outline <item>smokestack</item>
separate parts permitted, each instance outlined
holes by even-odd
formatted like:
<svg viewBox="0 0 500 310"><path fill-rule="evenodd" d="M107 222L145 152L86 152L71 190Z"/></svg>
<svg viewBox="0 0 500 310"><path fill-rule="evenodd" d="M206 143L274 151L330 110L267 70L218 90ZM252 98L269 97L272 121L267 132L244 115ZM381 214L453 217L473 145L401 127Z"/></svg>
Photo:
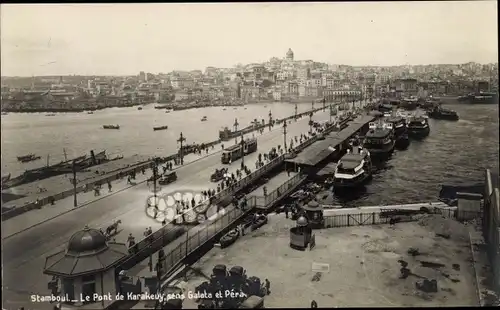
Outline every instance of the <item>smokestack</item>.
<svg viewBox="0 0 500 310"><path fill-rule="evenodd" d="M90 151L92 165L96 165L97 164L95 154L93 150Z"/></svg>

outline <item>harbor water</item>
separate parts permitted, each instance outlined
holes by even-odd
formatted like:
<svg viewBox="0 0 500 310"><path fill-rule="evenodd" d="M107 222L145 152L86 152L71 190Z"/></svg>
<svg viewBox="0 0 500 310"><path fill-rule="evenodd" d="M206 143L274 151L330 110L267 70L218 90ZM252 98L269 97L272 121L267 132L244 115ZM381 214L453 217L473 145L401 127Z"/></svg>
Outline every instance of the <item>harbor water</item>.
<svg viewBox="0 0 500 310"><path fill-rule="evenodd" d="M98 152L105 149L111 158L119 155L128 156L136 154L165 156L174 153L178 148L177 140L182 131L187 143L200 143L217 139L218 132L224 125L232 129L236 117L240 128L248 126L255 118L268 120L270 110L275 119L293 115L295 105L286 103L250 104L236 109L218 107L166 112L149 105L140 110L136 108L116 108L98 111L93 114L81 113L65 113L48 116L44 113L28 114L11 113L2 117L2 175L10 173L15 177L25 170L46 165L47 157L51 164L59 162L66 158L71 158L86 154L91 150ZM498 170L499 138L498 105L469 105L450 103L445 106L455 110L461 115L458 122L430 120L431 134L422 141L413 141L407 150L395 152L390 159L376 167L373 179L365 188L333 199L330 203L354 206L418 202L437 199L441 183L483 182L484 167ZM16 157L30 153L42 156L41 160L24 164L18 162ZM311 109L311 103L298 104L298 113ZM120 130L103 130L102 125L120 124ZM153 131L153 127L169 125L167 130ZM207 116L207 121L201 122L202 116Z"/></svg>

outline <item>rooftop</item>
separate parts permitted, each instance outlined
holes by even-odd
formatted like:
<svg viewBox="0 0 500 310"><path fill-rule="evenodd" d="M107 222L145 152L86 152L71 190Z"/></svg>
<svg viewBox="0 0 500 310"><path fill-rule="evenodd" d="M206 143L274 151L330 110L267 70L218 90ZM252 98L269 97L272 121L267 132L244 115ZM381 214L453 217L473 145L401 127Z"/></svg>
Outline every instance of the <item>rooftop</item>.
<svg viewBox="0 0 500 310"><path fill-rule="evenodd" d="M218 264L224 264L229 267L237 265L246 269L247 273L263 279L268 278L271 284L271 294L265 297L265 307L309 307L312 300L316 301L319 307L385 307L468 306L477 306L477 299L474 272L470 262L471 256L467 230L465 226L451 219L431 216L422 218L419 222L400 223L392 227L387 225L362 226L324 229L314 232L316 236L316 246L313 250L299 251L289 248L289 228L296 225L283 214L269 216L269 223L257 230L238 239L236 243L225 249L214 248L193 267L210 276L213 267ZM436 279L439 291L435 293L425 293L416 289L415 283L423 278ZM188 281L179 285L191 290L206 279L190 274ZM400 279L400 264L398 260L406 261L412 274L407 279ZM330 269L326 272L318 273L312 270L312 263L328 264ZM420 255L414 256L408 254L409 248L418 248ZM192 300L186 300L183 307L196 307ZM445 232L452 236L448 239L444 239L435 235Z"/></svg>
<svg viewBox="0 0 500 310"><path fill-rule="evenodd" d="M44 271L45 274L56 275L67 277L82 275L106 270L115 265L129 255L125 244L116 243L112 242L108 243L103 233L98 230L89 228L87 225L82 231L77 231L70 239L66 251L64 250L49 256L46 259Z"/></svg>

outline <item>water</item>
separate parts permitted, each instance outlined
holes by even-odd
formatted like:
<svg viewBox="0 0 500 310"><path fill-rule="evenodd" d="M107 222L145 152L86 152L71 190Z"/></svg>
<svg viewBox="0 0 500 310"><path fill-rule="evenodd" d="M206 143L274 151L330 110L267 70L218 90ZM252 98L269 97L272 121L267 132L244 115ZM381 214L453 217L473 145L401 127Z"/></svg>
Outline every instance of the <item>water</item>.
<svg viewBox="0 0 500 310"><path fill-rule="evenodd" d="M395 151L391 158L376 167L372 181L363 189L349 194L344 197L335 197L331 202L348 206L359 206L436 201L442 183L453 184L480 182L484 182L484 168L498 169L499 143L499 130L498 105L468 105L453 103L445 106L458 112L461 119L457 122L430 119L431 134L423 141L411 141L410 147L403 151Z"/></svg>
<svg viewBox="0 0 500 310"><path fill-rule="evenodd" d="M135 154L148 155L168 155L174 153L178 147L176 140L182 131L188 143L215 140L222 126L231 127L237 117L241 127L249 125L254 118L268 120L269 109L278 118L294 114L294 104L275 103L266 105L260 104L246 106L247 110L241 107L235 110L231 106L224 111L221 107L178 111L166 114L164 110L156 110L151 104L140 111L136 108L110 109L96 112L92 115L84 113L58 115L49 117L44 114L10 114L2 117L2 175L11 172L14 176L29 168L39 167L45 164L46 158L33 163L23 164L17 162L16 156L32 153L45 157L50 154L49 161L53 163L64 160L63 147L69 158L80 156L92 149L97 152L104 149L112 156L120 154L127 156ZM466 105L455 103L446 105L460 114L459 122L430 119L431 133L424 141L413 141L407 150L395 152L391 158L376 169L373 179L363 190L354 192L344 199L336 198L332 203L353 206L418 202L436 199L442 183L483 182L485 168L498 169L499 139L498 105ZM121 130L101 130L103 124L120 124ZM298 112L309 111L311 104L298 104ZM168 124L169 130L154 132L152 127ZM207 116L208 121L200 122L202 116Z"/></svg>
<svg viewBox="0 0 500 310"><path fill-rule="evenodd" d="M165 156L175 153L179 146L177 141L182 131L187 143L200 143L216 140L220 129L225 126L232 128L236 117L241 128L248 126L255 118L268 120L270 110L276 119L295 114L295 105L287 103L251 104L239 108L227 107L225 111L220 107L186 110L167 113L163 110L154 109L154 105L147 105L140 111L137 107L125 108L115 108L98 111L93 114L81 113L62 113L47 117L45 112L28 114L12 113L1 116L2 149L1 153L2 175L10 173L15 177L25 170L40 167L46 165L48 154L51 165L65 159L64 150L68 159L87 154L93 149L96 153L105 149L110 158L118 155L129 156L136 154ZM19 163L16 156L24 155L34 153L42 157L41 160L27 163ZM311 103L298 104L298 113L311 110ZM120 130L106 130L101 127L108 124L120 124ZM153 131L153 127L169 125L167 130ZM207 121L201 122L202 116L207 116Z"/></svg>

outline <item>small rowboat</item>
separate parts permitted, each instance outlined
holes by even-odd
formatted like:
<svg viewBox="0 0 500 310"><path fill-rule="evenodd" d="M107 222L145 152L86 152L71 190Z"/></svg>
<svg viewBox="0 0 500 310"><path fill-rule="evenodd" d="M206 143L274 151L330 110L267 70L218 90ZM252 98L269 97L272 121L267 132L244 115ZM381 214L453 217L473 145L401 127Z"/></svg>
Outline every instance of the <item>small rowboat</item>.
<svg viewBox="0 0 500 310"><path fill-rule="evenodd" d="M164 130L168 129L168 126L160 126L158 127L154 127L153 130L155 131Z"/></svg>
<svg viewBox="0 0 500 310"><path fill-rule="evenodd" d="M119 130L120 128L120 126L118 125L103 125L103 128L106 129L114 129Z"/></svg>

